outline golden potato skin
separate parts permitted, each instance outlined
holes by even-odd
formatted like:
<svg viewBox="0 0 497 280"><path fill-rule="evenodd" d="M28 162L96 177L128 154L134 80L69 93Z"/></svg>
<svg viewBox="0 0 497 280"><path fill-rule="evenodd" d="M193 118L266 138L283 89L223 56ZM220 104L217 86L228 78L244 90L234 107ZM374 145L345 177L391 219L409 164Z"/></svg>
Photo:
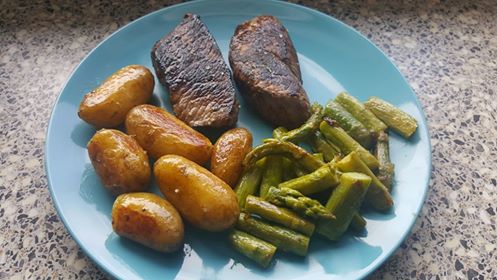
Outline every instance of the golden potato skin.
<svg viewBox="0 0 497 280"><path fill-rule="evenodd" d="M201 165L207 162L210 158L212 148L212 144L208 138L187 125L165 110L155 106L144 104L146 105L140 105L132 109L128 114L126 118L125 124L128 134L133 136L148 153L152 157L157 159L164 155L171 154L181 155Z"/></svg>
<svg viewBox="0 0 497 280"><path fill-rule="evenodd" d="M113 128L123 123L129 110L138 105L146 103L151 98L155 84L153 74L146 68L139 65L129 65L119 70L110 76L98 87L85 95L80 105L78 114L81 119L98 128Z"/></svg>
<svg viewBox="0 0 497 280"><path fill-rule="evenodd" d="M184 233L184 226L181 217L174 207L166 200L154 194L141 192L135 193L123 194L117 197L113 205L112 212L112 225L113 229L118 235L135 241L158 251L165 252L172 252L178 250L183 243Z"/></svg>
<svg viewBox="0 0 497 280"><path fill-rule="evenodd" d="M252 143L253 141L251 133L245 128L235 128L225 132L215 143L211 157L211 172L232 187L235 186L242 172L242 162L246 155L252 148Z"/></svg>
<svg viewBox="0 0 497 280"><path fill-rule="evenodd" d="M236 221L240 212L236 196L230 186L207 170L192 161L177 155L167 155L160 158L154 165L154 174L160 190L165 196L188 222L197 227L211 232L221 231L231 227Z"/></svg>
<svg viewBox="0 0 497 280"><path fill-rule="evenodd" d="M131 192L143 191L148 188L150 182L151 170L146 152L140 146L131 136L127 135L120 131L112 129L101 129L92 137L87 146L89 156L92 163L104 186L115 195Z"/></svg>

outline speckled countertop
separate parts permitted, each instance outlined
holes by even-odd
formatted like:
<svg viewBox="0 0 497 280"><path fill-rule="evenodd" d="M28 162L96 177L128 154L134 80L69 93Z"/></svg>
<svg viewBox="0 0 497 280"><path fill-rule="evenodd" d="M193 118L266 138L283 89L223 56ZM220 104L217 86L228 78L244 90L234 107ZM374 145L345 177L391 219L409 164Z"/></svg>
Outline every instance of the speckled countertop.
<svg viewBox="0 0 497 280"><path fill-rule="evenodd" d="M427 115L433 147L433 173L427 200L412 233L396 252L371 278L378 279L497 279L497 145L497 6L494 0L478 1L455 0L449 1L309 1L300 3L329 14L359 30L380 47L398 66L418 96ZM133 1L93 1L83 4L73 4L69 1L0 1L0 279L60 278L65 279L97 279L107 277L82 252L59 220L49 194L43 164L45 132L51 109L64 82L81 59L104 38L121 26L139 17L173 2L151 0L140 4Z"/></svg>

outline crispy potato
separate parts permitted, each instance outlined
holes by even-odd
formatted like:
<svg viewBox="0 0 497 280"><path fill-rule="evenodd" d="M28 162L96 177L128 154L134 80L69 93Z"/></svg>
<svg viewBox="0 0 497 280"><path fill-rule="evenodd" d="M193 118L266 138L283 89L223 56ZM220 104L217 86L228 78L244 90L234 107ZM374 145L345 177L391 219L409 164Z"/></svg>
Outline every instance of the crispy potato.
<svg viewBox="0 0 497 280"><path fill-rule="evenodd" d="M161 108L150 105L139 105L131 110L127 116L125 123L128 134L134 136L140 144L153 158L157 159L164 155L171 154L181 155L199 164L203 164L207 162L211 156L212 145L209 139L184 123L165 110Z"/></svg>
<svg viewBox="0 0 497 280"><path fill-rule="evenodd" d="M98 128L110 128L115 127L123 123L129 110L138 105L148 102L152 95L155 82L152 73L145 67L138 65L129 65L119 70L106 79L100 86L85 95L80 105L78 114L81 119Z"/></svg>
<svg viewBox="0 0 497 280"><path fill-rule="evenodd" d="M211 172L232 187L234 187L240 177L242 170L242 162L246 155L252 148L252 135L246 128L235 128L225 132L216 142L211 157Z"/></svg>
<svg viewBox="0 0 497 280"><path fill-rule="evenodd" d="M115 195L128 192L143 191L147 189L150 181L151 171L147 155L145 151L139 145L136 140L120 131L111 129L102 129L95 134L88 143L88 153L92 163L104 186Z"/></svg>
<svg viewBox="0 0 497 280"><path fill-rule="evenodd" d="M166 200L154 194L141 192L119 195L113 204L112 213L112 225L113 229L118 235L135 241L158 251L165 252L170 252L178 250L183 243L184 233L184 226L181 217L174 207Z"/></svg>
<svg viewBox="0 0 497 280"><path fill-rule="evenodd" d="M154 165L154 174L161 191L170 202L175 206L182 216L186 220L193 225L202 229L215 232L224 230L232 226L238 218L240 212L235 193L227 184L204 168L193 162L183 157L175 155L167 155L160 158Z"/></svg>

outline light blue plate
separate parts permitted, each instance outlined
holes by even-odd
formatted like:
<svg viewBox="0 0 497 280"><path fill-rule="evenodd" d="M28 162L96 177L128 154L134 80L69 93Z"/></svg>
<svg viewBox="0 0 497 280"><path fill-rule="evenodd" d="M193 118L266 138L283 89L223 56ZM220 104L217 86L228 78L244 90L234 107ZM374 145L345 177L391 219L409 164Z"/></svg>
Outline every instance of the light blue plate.
<svg viewBox="0 0 497 280"><path fill-rule="evenodd" d="M351 279L364 277L387 259L408 234L422 206L427 189L431 170L431 152L428 132L422 110L413 92L397 69L382 52L369 41L351 28L324 14L301 6L275 1L245 1L209 1L191 2L166 8L150 14L127 25L102 42L84 59L71 76L61 93L53 110L47 134L45 166L54 203L62 220L73 237L88 255L109 274L122 279L257 279L263 278L286 279ZM229 41L237 25L248 19L261 14L270 14L278 17L287 28L298 52L305 88L311 100L323 104L343 89L363 100L374 95L389 101L413 115L419 121L419 129L409 142L393 134L391 138L391 155L396 167L396 182L393 192L395 207L390 214L366 213L368 233L361 236L345 235L340 242L330 242L313 237L308 257L302 258L278 253L273 267L263 270L231 249L221 235L202 232L188 226L184 249L175 254L161 254L116 236L112 231L110 216L113 197L102 188L87 155L86 144L96 130L78 118L77 111L83 95L95 87L113 72L128 64L142 64L152 69L150 51L153 44L176 26L187 11L199 14L216 39L226 59ZM262 138L271 136L271 127L248 109L242 99L238 125L251 129L257 145ZM164 90L156 80L153 102L171 110Z"/></svg>

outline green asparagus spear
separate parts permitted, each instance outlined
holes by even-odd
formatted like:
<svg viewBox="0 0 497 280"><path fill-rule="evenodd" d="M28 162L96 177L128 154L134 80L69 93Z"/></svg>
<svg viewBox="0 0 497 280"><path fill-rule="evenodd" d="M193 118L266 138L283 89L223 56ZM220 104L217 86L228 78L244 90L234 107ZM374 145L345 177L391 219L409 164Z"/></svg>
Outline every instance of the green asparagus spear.
<svg viewBox="0 0 497 280"><path fill-rule="evenodd" d="M241 212L236 227L257 237L273 244L279 249L283 251L294 253L301 256L305 256L307 253L309 242L309 237L289 229L267 223L256 217L252 217L248 214Z"/></svg>
<svg viewBox="0 0 497 280"><path fill-rule="evenodd" d="M286 181L291 179L297 177L297 176L294 171L294 164L290 159L286 157L282 157L283 172L282 177L282 181Z"/></svg>
<svg viewBox="0 0 497 280"><path fill-rule="evenodd" d="M353 138L361 144L364 148L370 148L372 144L372 137L370 131L360 122L355 118L345 109L339 104L332 100L330 100L326 106L324 110L324 115L334 120Z"/></svg>
<svg viewBox="0 0 497 280"><path fill-rule="evenodd" d="M283 166L282 162L283 158L280 156L268 156L266 159L266 163L262 178L261 184L260 188L259 193L261 197L265 197L265 196L270 186L277 186L282 180L283 170Z"/></svg>
<svg viewBox="0 0 497 280"><path fill-rule="evenodd" d="M273 138L280 140L281 140L281 139L285 133L287 133L288 130L284 127L276 127L278 128L274 129L272 135L273 133Z"/></svg>
<svg viewBox="0 0 497 280"><path fill-rule="evenodd" d="M363 231L365 228L367 223L365 219L357 212L352 218L350 225L351 228L356 231L359 232Z"/></svg>
<svg viewBox="0 0 497 280"><path fill-rule="evenodd" d="M360 158L356 152L352 152L334 165L343 172L358 172L363 173L370 177L372 181L369 189L366 195L365 201L375 209L381 211L385 211L391 208L393 204L393 200L388 190L378 179L373 173Z"/></svg>
<svg viewBox="0 0 497 280"><path fill-rule="evenodd" d="M345 92L341 92L336 98L335 101L340 104L344 108L352 115L358 120L368 129L373 132L378 133L385 130L388 127L380 120L370 111L358 100L354 97Z"/></svg>
<svg viewBox="0 0 497 280"><path fill-rule="evenodd" d="M264 157L270 155L280 155L285 156L290 158L295 161L293 162L298 164L310 172L315 170L324 165L324 162L321 161L312 156L312 155L302 148L290 142L279 141L277 140L273 140L265 143L256 147L250 152L246 156L243 162L244 169L246 170L253 166L255 162Z"/></svg>
<svg viewBox="0 0 497 280"><path fill-rule="evenodd" d="M288 141L296 143L304 140L308 136L318 129L320 123L323 116L323 107L315 102L312 106L312 114L310 118L300 127L289 131L283 134L281 138L282 141Z"/></svg>
<svg viewBox="0 0 497 280"><path fill-rule="evenodd" d="M314 151L317 152L322 153L324 158L325 162L329 162L333 160L335 157L340 156L340 149L333 144L327 141L320 131L316 131L315 133L310 135L309 139L309 143Z"/></svg>
<svg viewBox="0 0 497 280"><path fill-rule="evenodd" d="M293 179L279 184L278 188L290 188L296 190L305 195L316 193L324 190L328 188L336 186L339 182L339 176L336 169L328 164L326 164L313 172Z"/></svg>
<svg viewBox="0 0 497 280"><path fill-rule="evenodd" d="M333 214L322 205L318 201L305 196L299 192L295 190L288 188L283 188L271 187L269 190L265 199L266 200L276 205L289 208L297 213L302 216L315 220L317 219L330 220L334 219Z"/></svg>
<svg viewBox="0 0 497 280"><path fill-rule="evenodd" d="M275 253L277 248L272 244L244 232L237 230L232 230L229 235L228 238L232 246L235 250L256 262L263 267L267 267L270 263Z"/></svg>
<svg viewBox="0 0 497 280"><path fill-rule="evenodd" d="M391 104L377 97L372 97L363 105L368 109L377 117L383 121L386 125L394 130L403 136L403 137L408 138L416 131L417 127L417 123L416 119L408 114L397 108Z"/></svg>
<svg viewBox="0 0 497 280"><path fill-rule="evenodd" d="M286 157L282 156L283 160L283 172L282 181L285 181L298 177L308 174L309 172L305 170L299 165L294 162L290 159Z"/></svg>
<svg viewBox="0 0 497 280"><path fill-rule="evenodd" d="M248 196L246 202L245 206L247 211L251 213L256 214L269 221L279 224L288 228L302 233L307 236L311 236L315 228L314 224L302 218L288 209L279 207L272 204L266 201L261 198L253 196Z"/></svg>
<svg viewBox="0 0 497 280"><path fill-rule="evenodd" d="M367 150L363 147L346 133L343 129L335 125L336 123L328 118L325 118L325 121L321 122L320 126L320 130L324 136L339 147L343 154L347 154L353 151L357 151L361 159L372 169L377 169L379 165L378 160Z"/></svg>
<svg viewBox="0 0 497 280"><path fill-rule="evenodd" d="M387 132L380 132L376 144L375 155L379 162L379 167L377 177L385 186L391 192L394 175L394 164L390 162L389 147L389 138Z"/></svg>
<svg viewBox="0 0 497 280"><path fill-rule="evenodd" d="M313 153L312 155L318 159L319 160L324 162L324 155L321 153Z"/></svg>
<svg viewBox="0 0 497 280"><path fill-rule="evenodd" d="M319 220L316 228L317 232L331 240L338 240L341 235L347 230L354 216L359 209L365 196L371 182L371 178L369 176L359 173L352 172L350 173L344 173L340 178L340 183L330 197L325 207L335 215L336 219L331 221Z"/></svg>
<svg viewBox="0 0 497 280"><path fill-rule="evenodd" d="M293 158L291 161L290 159L284 156L280 156L280 157L286 159L284 160L283 177L286 179L282 181L290 180L290 179L303 176L310 173L300 166L297 161L296 163ZM263 143L271 143L277 141L281 141L274 138L265 138L267 139L263 139ZM314 154L310 154L316 158L316 160L321 161L321 158L316 157Z"/></svg>
<svg viewBox="0 0 497 280"><path fill-rule="evenodd" d="M266 159L262 158L261 160L257 161L255 165L251 168L244 172L234 190L238 200L239 206L244 209L245 204L246 196L255 194L258 192L262 177L262 175Z"/></svg>

